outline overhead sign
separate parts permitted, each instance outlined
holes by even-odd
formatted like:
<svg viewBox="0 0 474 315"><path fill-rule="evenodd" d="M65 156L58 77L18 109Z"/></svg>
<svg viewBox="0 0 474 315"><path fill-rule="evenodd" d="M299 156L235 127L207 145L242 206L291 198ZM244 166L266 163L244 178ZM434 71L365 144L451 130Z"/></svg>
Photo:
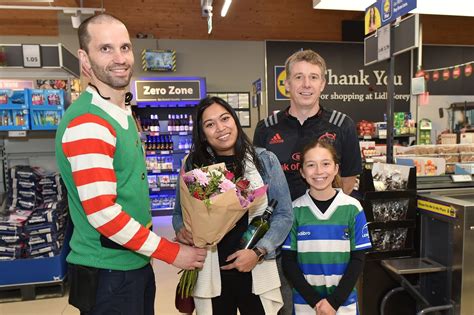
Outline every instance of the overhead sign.
<svg viewBox="0 0 474 315"><path fill-rule="evenodd" d="M40 45L36 44L23 44L22 46L23 60L23 67L38 67L38 68L42 66L41 61L41 54Z"/></svg>
<svg viewBox="0 0 474 315"><path fill-rule="evenodd" d="M404 52L418 47L419 41L419 17L417 13L413 15L410 15L404 18L396 27L392 26L390 30L392 32L390 44L392 46L391 50L393 55L398 55ZM379 34L372 34L364 38L364 63L366 66L380 61L378 57ZM388 24L386 28L391 27ZM379 33L381 33L381 29L379 29Z"/></svg>
<svg viewBox="0 0 474 315"><path fill-rule="evenodd" d="M138 105L146 105L166 107L171 107L176 106L180 107L193 106L198 104L200 100L206 96L206 89L205 78L199 77L170 77L168 78L143 78L139 79L134 82L134 91L135 99Z"/></svg>
<svg viewBox="0 0 474 315"><path fill-rule="evenodd" d="M365 35L366 35L375 31L382 26L386 25L415 9L417 6L417 0L378 0L370 6L366 8L365 13Z"/></svg>

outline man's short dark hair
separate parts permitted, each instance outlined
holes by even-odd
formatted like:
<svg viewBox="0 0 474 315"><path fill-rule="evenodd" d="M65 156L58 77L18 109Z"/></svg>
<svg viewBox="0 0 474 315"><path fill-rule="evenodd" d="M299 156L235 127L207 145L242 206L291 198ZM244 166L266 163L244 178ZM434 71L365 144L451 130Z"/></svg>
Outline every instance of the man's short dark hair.
<svg viewBox="0 0 474 315"><path fill-rule="evenodd" d="M104 13L94 15L88 18L82 22L78 29L79 47L84 51L88 52L88 46L91 40L91 37L88 31L88 25L92 23L92 24L96 24L106 22L117 22L121 23L125 25L122 20L110 14Z"/></svg>

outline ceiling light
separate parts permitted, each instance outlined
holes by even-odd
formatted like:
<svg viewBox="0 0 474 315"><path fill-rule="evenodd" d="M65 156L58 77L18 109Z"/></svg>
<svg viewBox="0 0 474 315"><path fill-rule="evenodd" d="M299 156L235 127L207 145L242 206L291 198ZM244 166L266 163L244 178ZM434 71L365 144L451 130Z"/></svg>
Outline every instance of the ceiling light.
<svg viewBox="0 0 474 315"><path fill-rule="evenodd" d="M82 21L81 20L81 13L80 11L76 14L71 16L71 20L73 28L78 29Z"/></svg>
<svg viewBox="0 0 474 315"><path fill-rule="evenodd" d="M232 2L232 0L225 0L225 1L222 8L221 13L221 17L225 17Z"/></svg>

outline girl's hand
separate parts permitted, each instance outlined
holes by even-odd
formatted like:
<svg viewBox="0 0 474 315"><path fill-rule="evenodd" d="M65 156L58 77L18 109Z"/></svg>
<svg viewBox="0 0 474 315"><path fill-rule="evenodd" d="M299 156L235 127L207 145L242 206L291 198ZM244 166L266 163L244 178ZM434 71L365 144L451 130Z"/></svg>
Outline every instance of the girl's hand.
<svg viewBox="0 0 474 315"><path fill-rule="evenodd" d="M249 272L255 267L258 262L258 258L254 251L250 249L243 249L235 252L227 257L226 262L234 260L233 262L227 265L221 267L221 270L225 270L236 269L240 272Z"/></svg>
<svg viewBox="0 0 474 315"><path fill-rule="evenodd" d="M189 231L183 226L176 235L176 241L177 241L184 244L193 246L194 245L192 235L193 234Z"/></svg>
<svg viewBox="0 0 474 315"><path fill-rule="evenodd" d="M317 303L315 307L317 315L334 315L336 314L336 310L334 310L330 304L327 300L328 299L323 299Z"/></svg>

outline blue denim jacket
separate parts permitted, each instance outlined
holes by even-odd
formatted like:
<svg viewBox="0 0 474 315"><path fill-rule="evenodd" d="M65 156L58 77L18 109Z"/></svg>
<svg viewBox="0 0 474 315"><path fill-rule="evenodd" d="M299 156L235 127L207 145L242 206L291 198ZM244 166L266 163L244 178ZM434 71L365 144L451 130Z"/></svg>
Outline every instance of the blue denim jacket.
<svg viewBox="0 0 474 315"><path fill-rule="evenodd" d="M270 228L264 236L256 245L256 247L263 248L268 252L264 259L271 259L275 258L280 246L286 238L291 228L293 221L293 214L290 194L286 179L279 162L275 154L262 148L256 148L256 152L259 160L262 164L264 171L261 175L264 183L268 185L268 200L274 199L279 202L271 217L270 222ZM178 187L177 191L175 207L174 208L172 221L174 230L177 232L183 227L183 220Z"/></svg>

